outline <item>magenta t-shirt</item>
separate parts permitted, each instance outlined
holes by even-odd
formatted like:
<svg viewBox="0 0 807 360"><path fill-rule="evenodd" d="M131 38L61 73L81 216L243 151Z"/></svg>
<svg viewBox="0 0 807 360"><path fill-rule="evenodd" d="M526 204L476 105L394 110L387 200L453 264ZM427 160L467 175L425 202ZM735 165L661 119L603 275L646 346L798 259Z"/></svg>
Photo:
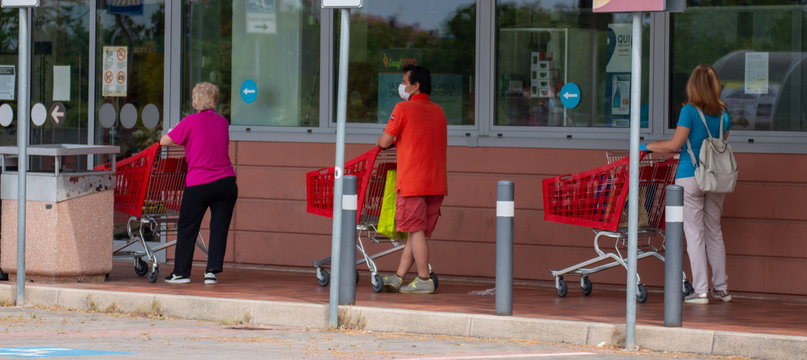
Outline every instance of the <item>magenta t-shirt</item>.
<svg viewBox="0 0 807 360"><path fill-rule="evenodd" d="M175 143L183 146L188 164L188 170L186 178L186 186L193 186L206 184L225 177L232 177L236 176L231 164L228 152L229 148L229 124L225 118L217 114L212 109L186 116L167 134Z"/></svg>

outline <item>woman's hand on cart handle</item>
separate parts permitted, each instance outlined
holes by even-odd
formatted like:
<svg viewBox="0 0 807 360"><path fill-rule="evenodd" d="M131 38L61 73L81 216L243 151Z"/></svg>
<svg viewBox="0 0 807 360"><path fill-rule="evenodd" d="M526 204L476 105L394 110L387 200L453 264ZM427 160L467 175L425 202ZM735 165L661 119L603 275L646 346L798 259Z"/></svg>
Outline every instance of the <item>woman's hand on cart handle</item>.
<svg viewBox="0 0 807 360"><path fill-rule="evenodd" d="M647 153L653 152L647 148L649 144L641 144L639 148L640 151L649 152Z"/></svg>

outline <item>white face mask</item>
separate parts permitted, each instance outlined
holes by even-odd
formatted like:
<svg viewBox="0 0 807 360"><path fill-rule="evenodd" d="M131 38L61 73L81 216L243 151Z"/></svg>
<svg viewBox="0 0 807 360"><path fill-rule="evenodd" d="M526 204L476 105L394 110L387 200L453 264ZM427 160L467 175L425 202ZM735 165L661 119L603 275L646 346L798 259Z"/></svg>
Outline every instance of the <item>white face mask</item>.
<svg viewBox="0 0 807 360"><path fill-rule="evenodd" d="M407 93L405 89L406 87L406 85L402 84L400 84L398 88L398 92L400 97L404 100L408 100L410 96L410 93Z"/></svg>

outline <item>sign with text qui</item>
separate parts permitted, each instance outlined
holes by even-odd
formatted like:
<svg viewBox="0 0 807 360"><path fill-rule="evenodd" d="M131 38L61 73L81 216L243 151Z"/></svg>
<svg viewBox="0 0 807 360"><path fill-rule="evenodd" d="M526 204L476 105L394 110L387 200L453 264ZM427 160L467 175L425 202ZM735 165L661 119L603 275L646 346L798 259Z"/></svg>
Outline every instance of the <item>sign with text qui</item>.
<svg viewBox="0 0 807 360"><path fill-rule="evenodd" d="M102 97L127 97L127 92L128 74L127 70L128 56L128 47L122 46L103 46L102 91Z"/></svg>
<svg viewBox="0 0 807 360"><path fill-rule="evenodd" d="M686 0L593 0L593 12L611 13L616 12L659 12L663 11L670 12L681 12L685 10Z"/></svg>

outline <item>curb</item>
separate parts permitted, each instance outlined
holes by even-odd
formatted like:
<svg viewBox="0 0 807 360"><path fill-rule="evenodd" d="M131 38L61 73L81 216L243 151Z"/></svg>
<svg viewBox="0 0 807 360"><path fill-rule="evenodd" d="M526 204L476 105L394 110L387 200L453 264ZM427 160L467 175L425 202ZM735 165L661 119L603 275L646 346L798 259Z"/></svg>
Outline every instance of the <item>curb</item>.
<svg viewBox="0 0 807 360"><path fill-rule="evenodd" d="M75 289L27 285L26 290L26 303L32 305L51 306L92 311L109 311L147 315L162 315L185 319L230 322L241 322L272 326L301 327L323 329L328 328L328 305L273 301L218 298L181 295L150 294L98 290ZM503 316L422 311L352 306L340 306L339 313L340 321L345 327L380 332L396 332L456 336L515 339L597 346L624 347L625 325L575 321L526 318ZM715 356L740 356L773 360L798 358L807 352L807 337L792 336L637 325L636 334L638 347L650 350L701 354ZM0 283L0 303L13 303L16 296L16 286Z"/></svg>

